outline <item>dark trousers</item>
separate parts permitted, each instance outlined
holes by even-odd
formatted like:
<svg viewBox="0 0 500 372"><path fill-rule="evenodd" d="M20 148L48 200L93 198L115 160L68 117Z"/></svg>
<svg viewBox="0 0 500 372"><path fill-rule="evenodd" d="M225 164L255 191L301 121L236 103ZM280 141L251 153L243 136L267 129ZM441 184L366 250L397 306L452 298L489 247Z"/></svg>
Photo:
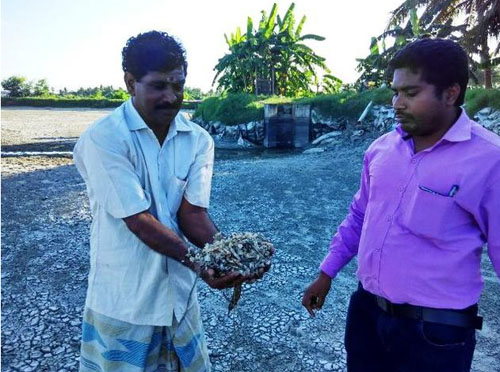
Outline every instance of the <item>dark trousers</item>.
<svg viewBox="0 0 500 372"><path fill-rule="evenodd" d="M347 353L347 368L349 372L374 372L378 371L391 372L455 372L470 371L475 344L475 329L465 328L426 322L417 320L391 316L378 307L375 297L360 287L351 297L348 311L345 338L345 345Z"/></svg>

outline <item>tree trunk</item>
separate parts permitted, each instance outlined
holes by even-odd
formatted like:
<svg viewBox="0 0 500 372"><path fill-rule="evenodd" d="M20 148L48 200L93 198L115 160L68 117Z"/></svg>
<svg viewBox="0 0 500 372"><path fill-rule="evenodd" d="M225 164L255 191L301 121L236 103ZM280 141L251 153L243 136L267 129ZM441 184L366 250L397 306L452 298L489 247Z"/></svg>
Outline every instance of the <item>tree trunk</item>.
<svg viewBox="0 0 500 372"><path fill-rule="evenodd" d="M491 61L489 53L489 50L487 42L487 37L483 37L481 41L480 58L480 62L483 67L482 67L484 75L484 81L486 90L487 89L491 89L492 87L492 76Z"/></svg>
<svg viewBox="0 0 500 372"><path fill-rule="evenodd" d="M275 95L275 71L274 64L271 69L271 87L272 95Z"/></svg>
<svg viewBox="0 0 500 372"><path fill-rule="evenodd" d="M247 83L246 78L244 73L243 76L243 81L244 87L244 91L246 91L248 86Z"/></svg>
<svg viewBox="0 0 500 372"><path fill-rule="evenodd" d="M255 81L254 79L255 83L255 95L258 95L258 80L257 67L255 67Z"/></svg>
<svg viewBox="0 0 500 372"><path fill-rule="evenodd" d="M484 74L485 88L488 89L492 89L492 71L491 67L487 67L489 68L484 68L483 72Z"/></svg>

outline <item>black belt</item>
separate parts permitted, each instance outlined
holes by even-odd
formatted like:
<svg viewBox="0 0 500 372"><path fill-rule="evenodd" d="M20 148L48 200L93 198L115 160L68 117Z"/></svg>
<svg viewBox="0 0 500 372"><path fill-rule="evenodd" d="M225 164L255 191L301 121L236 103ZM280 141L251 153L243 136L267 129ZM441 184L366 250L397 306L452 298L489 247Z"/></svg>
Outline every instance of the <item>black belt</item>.
<svg viewBox="0 0 500 372"><path fill-rule="evenodd" d="M467 328L482 329L483 318L476 315L477 311L477 304L462 310L446 309L441 309L431 308L406 304L395 304L384 298L373 294L363 289L360 284L359 288L366 293L374 297L378 306L385 312L392 316L409 318L419 320L435 323Z"/></svg>

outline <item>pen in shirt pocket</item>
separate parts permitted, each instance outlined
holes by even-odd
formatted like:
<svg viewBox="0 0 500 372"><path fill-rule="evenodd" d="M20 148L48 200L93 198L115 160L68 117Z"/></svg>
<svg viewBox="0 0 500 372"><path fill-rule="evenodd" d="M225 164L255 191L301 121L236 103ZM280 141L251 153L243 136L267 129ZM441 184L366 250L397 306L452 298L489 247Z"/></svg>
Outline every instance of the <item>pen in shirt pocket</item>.
<svg viewBox="0 0 500 372"><path fill-rule="evenodd" d="M419 186L420 189L427 192L437 195L448 197L454 197L454 195L458 192L459 188L459 185L453 184L449 192L446 194L438 192L424 186Z"/></svg>

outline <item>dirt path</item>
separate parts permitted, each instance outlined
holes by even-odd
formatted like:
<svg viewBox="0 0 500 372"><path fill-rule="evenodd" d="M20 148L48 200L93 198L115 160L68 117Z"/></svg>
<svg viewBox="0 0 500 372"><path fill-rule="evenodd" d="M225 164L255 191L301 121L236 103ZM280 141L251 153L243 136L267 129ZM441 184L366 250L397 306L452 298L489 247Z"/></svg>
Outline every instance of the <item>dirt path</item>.
<svg viewBox="0 0 500 372"><path fill-rule="evenodd" d="M211 204L211 214L218 226L226 232L247 230L261 232L275 243L277 251L273 268L264 280L244 290L239 306L228 317L227 302L222 293L212 291L200 282L199 289L204 323L215 371L345 371L343 339L345 317L349 295L356 286L354 261L344 269L334 283L334 288L323 309L314 320L299 306L303 290L317 273L317 266L326 252L331 234L343 218L357 186L364 143L354 148L342 148L312 155L247 152L233 157L227 152L216 161ZM2 159L2 371L77 371L82 307L84 302L88 270L88 240L90 217L85 187L70 159L57 157L14 157ZM500 370L500 301L498 279L485 255L483 269L486 283L480 306L486 322L483 331L479 332L473 370L483 372ZM6 124L2 110L2 145L34 144L44 149L40 139L55 137L71 140L79 135L78 130L62 133L60 128L51 129L37 109L33 110L45 129L35 136L10 139L8 133L18 133L15 114ZM88 123L80 112L61 111L61 122L66 123L66 116L83 129Z"/></svg>

